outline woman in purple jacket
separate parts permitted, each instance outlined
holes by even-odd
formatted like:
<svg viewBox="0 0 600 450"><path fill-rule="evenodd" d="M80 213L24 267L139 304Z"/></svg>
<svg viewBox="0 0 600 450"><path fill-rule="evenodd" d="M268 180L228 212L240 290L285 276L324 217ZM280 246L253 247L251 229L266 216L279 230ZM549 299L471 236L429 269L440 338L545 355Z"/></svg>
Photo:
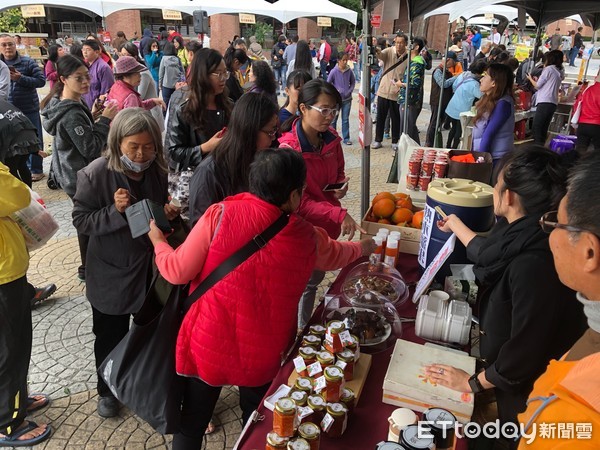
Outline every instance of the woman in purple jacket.
<svg viewBox="0 0 600 450"><path fill-rule="evenodd" d="M484 96L476 103L477 113L474 119L473 138L473 143L472 147L474 151L489 152L493 158L494 166L507 153L514 149L514 104L513 93L514 76L510 68L505 64L491 63L480 82L480 89Z"/></svg>
<svg viewBox="0 0 600 450"><path fill-rule="evenodd" d="M342 52L338 58L338 63L330 72L327 81L335 86L342 98L341 117L342 115L342 132L344 144L351 145L350 136L349 118L352 102L352 95L356 81L353 71L348 67L348 54ZM332 123L333 128L337 129L337 115Z"/></svg>

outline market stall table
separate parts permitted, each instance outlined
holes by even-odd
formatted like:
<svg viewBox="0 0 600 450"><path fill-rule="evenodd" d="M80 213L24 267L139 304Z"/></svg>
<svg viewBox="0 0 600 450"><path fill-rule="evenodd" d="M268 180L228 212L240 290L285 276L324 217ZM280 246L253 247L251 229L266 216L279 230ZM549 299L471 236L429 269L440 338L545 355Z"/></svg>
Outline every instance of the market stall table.
<svg viewBox="0 0 600 450"><path fill-rule="evenodd" d="M388 418L397 407L382 402L382 388L384 379L393 350L393 346L385 351L372 355L372 364L361 395L352 415L349 417L347 429L341 438L333 439L322 436L320 448L324 450L336 449L351 450L368 450L375 449L376 444L387 439L389 427ZM245 433L241 435L236 448L242 450L261 450L265 448L267 434L273 429L273 413L261 403L258 412L260 416L259 420L249 426ZM399 270L407 283L414 284L421 277L416 256L401 253L399 257ZM288 379L294 368L291 358L296 355L294 351L292 355L280 369L265 397L272 395L280 385L287 384ZM343 280L355 264L366 259L362 259L342 270L328 291L328 295L335 295L340 293ZM402 339L420 343L426 342L415 335L414 322L403 323ZM398 310L400 317L412 318L416 317L416 308L411 300L412 296ZM314 313L310 324L320 322L323 310L323 304ZM466 443L461 440L456 448L466 448Z"/></svg>

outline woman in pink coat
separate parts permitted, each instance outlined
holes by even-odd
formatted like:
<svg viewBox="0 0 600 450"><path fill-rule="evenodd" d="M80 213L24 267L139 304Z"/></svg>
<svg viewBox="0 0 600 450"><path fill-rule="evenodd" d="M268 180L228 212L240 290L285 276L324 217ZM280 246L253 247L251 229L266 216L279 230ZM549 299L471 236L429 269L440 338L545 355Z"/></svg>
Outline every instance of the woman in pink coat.
<svg viewBox="0 0 600 450"><path fill-rule="evenodd" d="M107 100L112 100L116 101L120 110L132 107L140 107L149 110L159 105L164 109L166 108L164 101L159 98L154 98L143 100L140 94L136 91L136 87L140 85L141 81L141 72L148 70L148 68L137 62L135 58L130 56L121 56L115 64L115 83L111 88L107 96Z"/></svg>

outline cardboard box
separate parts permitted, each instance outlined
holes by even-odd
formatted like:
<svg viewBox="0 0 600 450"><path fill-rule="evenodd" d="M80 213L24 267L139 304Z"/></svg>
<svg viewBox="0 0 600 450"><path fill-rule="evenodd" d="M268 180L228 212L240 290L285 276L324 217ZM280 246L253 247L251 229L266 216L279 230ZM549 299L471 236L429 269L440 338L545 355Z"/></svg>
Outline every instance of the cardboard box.
<svg viewBox="0 0 600 450"><path fill-rule="evenodd" d="M367 235L376 236L379 229L384 228L390 231L397 231L401 232L401 237L399 251L403 253L417 255L419 252L420 239L421 235L421 230L416 228L393 225L383 224L367 221L366 217L370 215L372 207L371 206L363 218L360 226L367 232ZM417 208L418 211L423 208Z"/></svg>
<svg viewBox="0 0 600 450"><path fill-rule="evenodd" d="M424 366L435 363L447 364L464 370L470 374L475 373L475 359L465 353L460 354L455 351L449 350L439 346L426 346L400 339L396 343L392 357L383 383L383 402L394 405L422 412L431 407L439 407L451 411L461 423L465 424L469 422L473 413L474 397L473 393L462 393L431 382L425 375Z"/></svg>

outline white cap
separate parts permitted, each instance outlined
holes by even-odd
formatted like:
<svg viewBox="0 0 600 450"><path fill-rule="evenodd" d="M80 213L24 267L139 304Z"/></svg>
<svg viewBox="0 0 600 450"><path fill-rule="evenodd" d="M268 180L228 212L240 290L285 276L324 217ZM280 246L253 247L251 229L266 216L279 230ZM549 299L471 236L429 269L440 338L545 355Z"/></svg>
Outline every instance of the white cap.
<svg viewBox="0 0 600 450"><path fill-rule="evenodd" d="M382 235L386 236L390 234L390 230L385 228L381 228L378 230L378 234L382 234Z"/></svg>
<svg viewBox="0 0 600 450"><path fill-rule="evenodd" d="M386 247L389 248L393 249L398 248L398 240L390 236L389 238L388 236Z"/></svg>
<svg viewBox="0 0 600 450"><path fill-rule="evenodd" d="M384 239L383 237L378 235L379 236L374 236L373 239L377 246L382 246L383 244Z"/></svg>
<svg viewBox="0 0 600 450"><path fill-rule="evenodd" d="M401 237L401 232L399 231L393 231L388 235L391 237L397 238L399 241Z"/></svg>

